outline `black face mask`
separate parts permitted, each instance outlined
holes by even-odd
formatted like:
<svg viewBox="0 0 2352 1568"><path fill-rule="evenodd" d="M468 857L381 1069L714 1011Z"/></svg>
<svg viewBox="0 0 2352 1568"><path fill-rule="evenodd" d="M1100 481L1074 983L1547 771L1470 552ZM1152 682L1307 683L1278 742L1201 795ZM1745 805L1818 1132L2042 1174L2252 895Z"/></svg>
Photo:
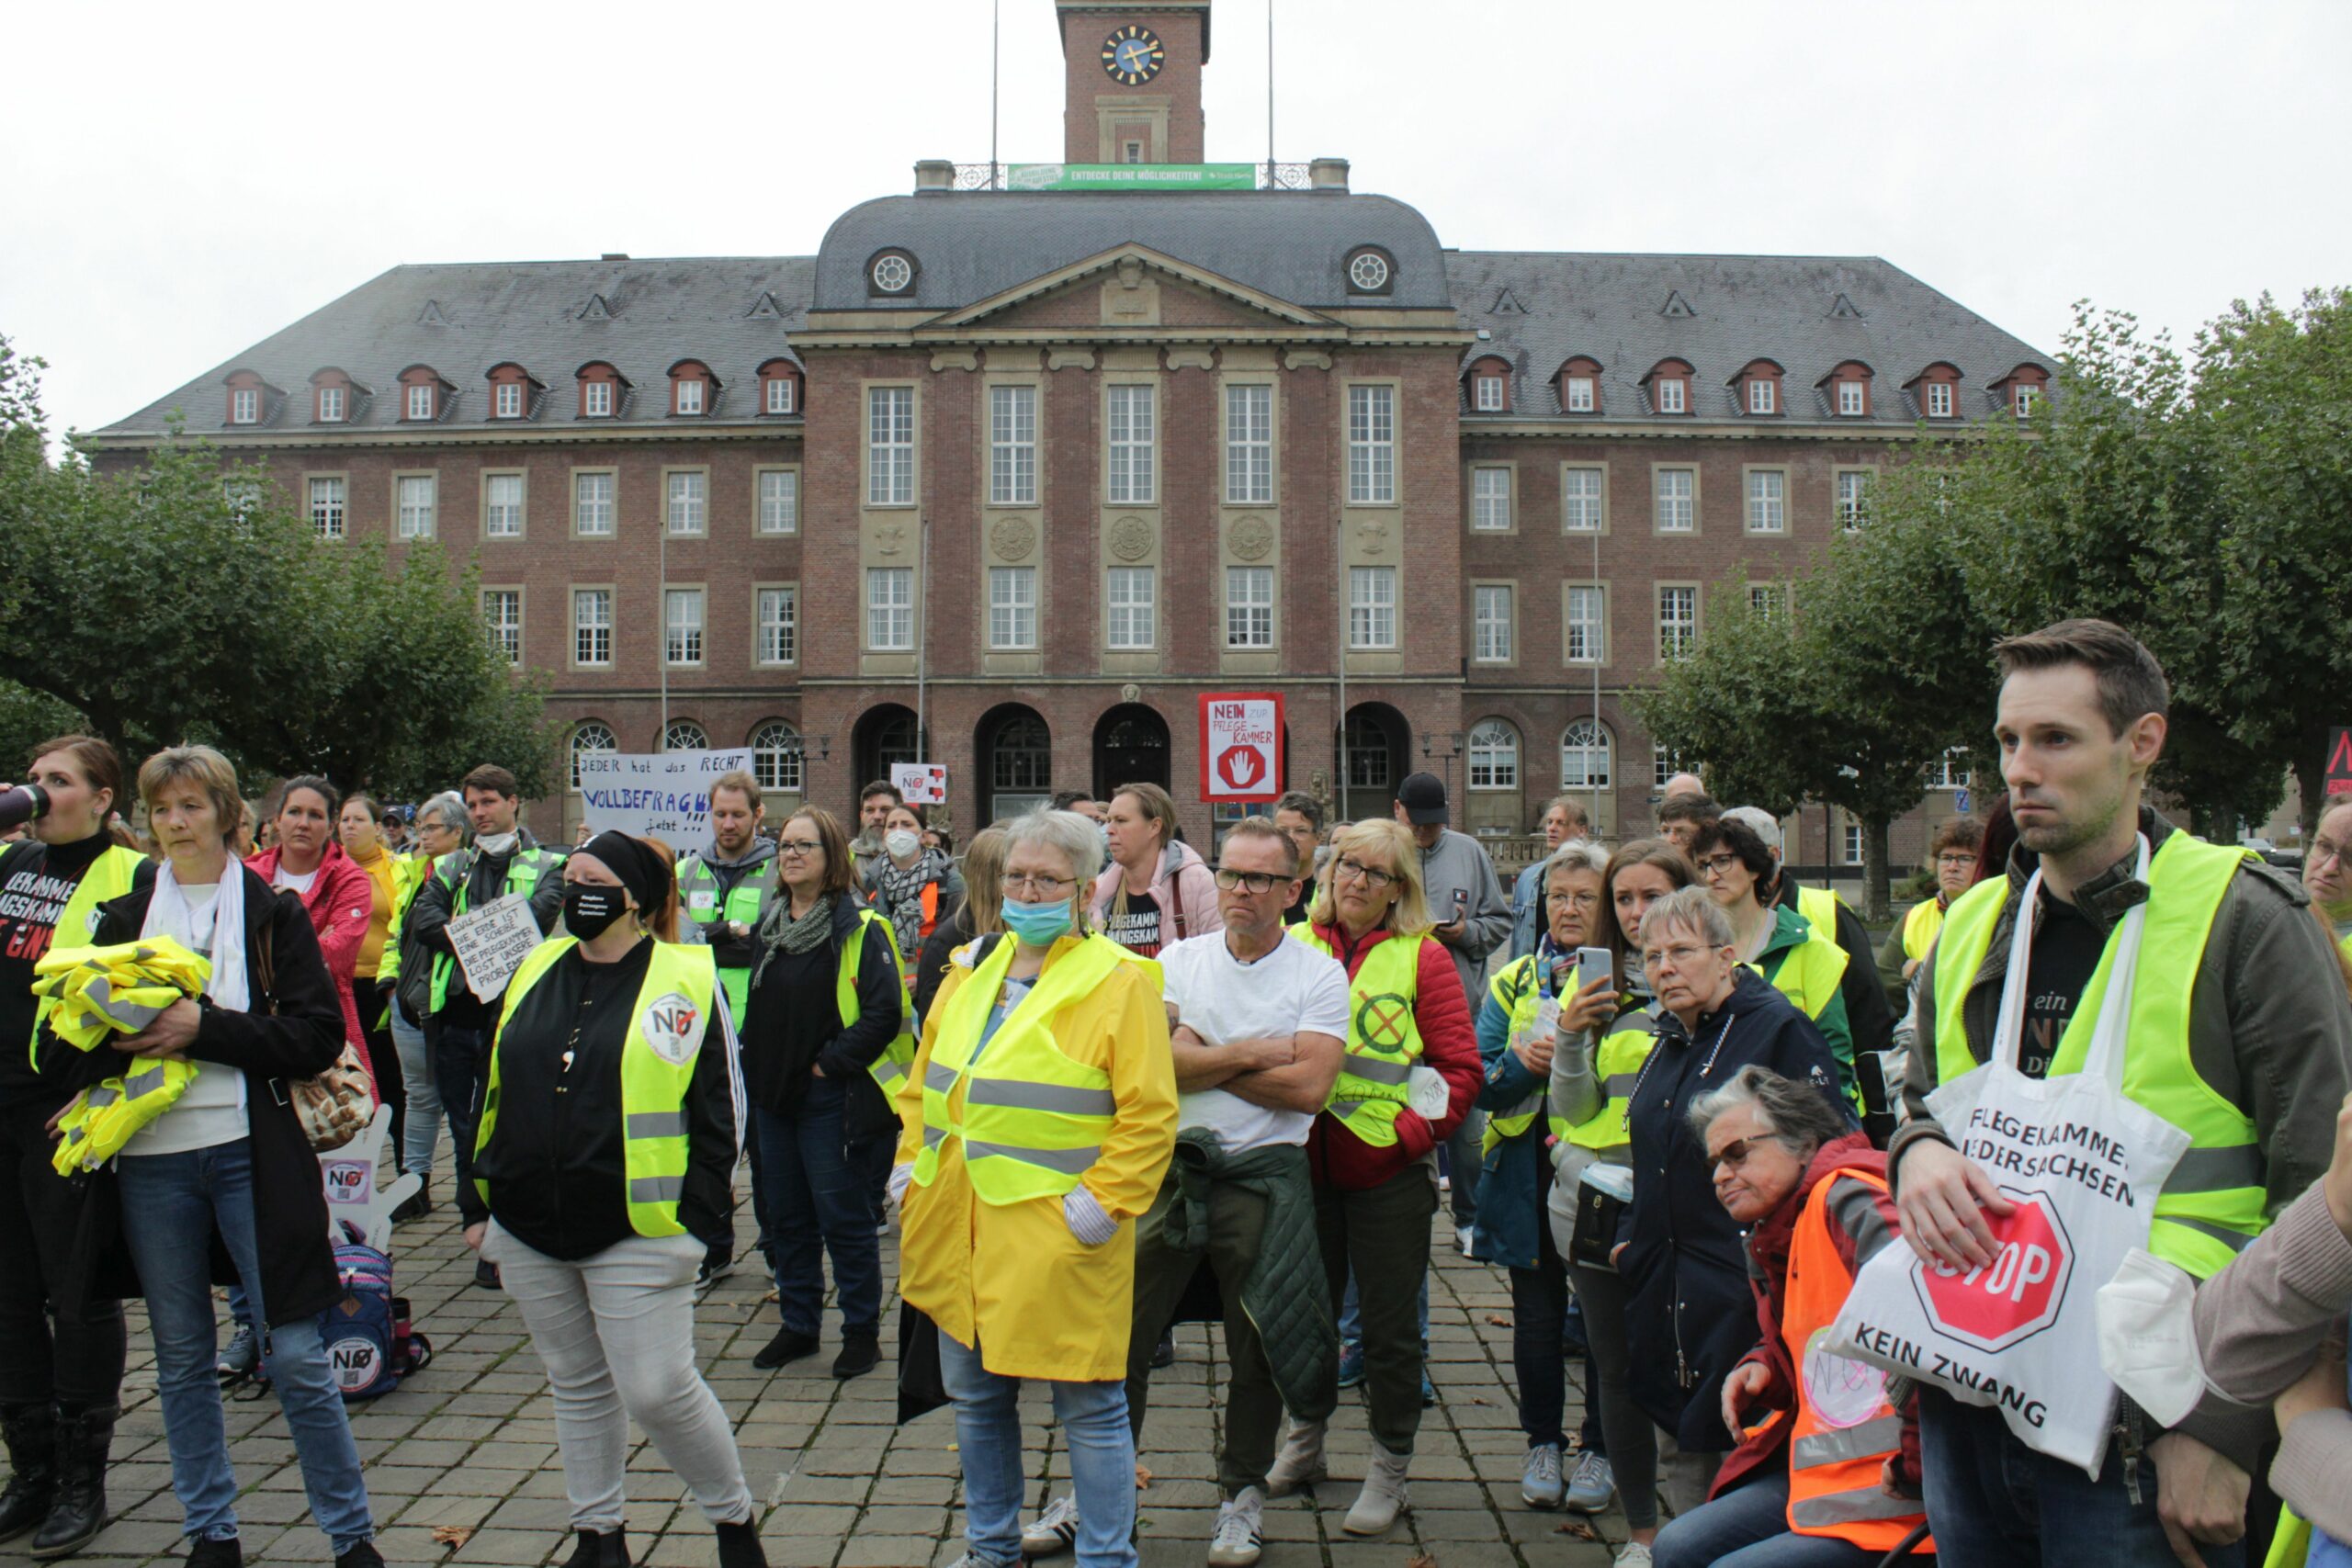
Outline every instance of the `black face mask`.
<svg viewBox="0 0 2352 1568"><path fill-rule="evenodd" d="M571 936L586 942L602 934L627 912L627 893L619 887L577 883L567 886L563 905L564 924Z"/></svg>

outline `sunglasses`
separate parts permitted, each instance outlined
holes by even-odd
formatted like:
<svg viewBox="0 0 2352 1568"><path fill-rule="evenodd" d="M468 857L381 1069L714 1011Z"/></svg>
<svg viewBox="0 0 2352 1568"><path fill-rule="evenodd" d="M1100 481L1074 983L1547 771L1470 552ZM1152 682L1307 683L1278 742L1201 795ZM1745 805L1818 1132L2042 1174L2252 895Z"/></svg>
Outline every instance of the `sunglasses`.
<svg viewBox="0 0 2352 1568"><path fill-rule="evenodd" d="M1764 1143L1771 1140L1768 1137L1736 1139L1725 1145L1722 1150L1708 1156L1708 1165L1711 1172L1717 1168L1738 1168L1746 1164L1752 1153Z"/></svg>

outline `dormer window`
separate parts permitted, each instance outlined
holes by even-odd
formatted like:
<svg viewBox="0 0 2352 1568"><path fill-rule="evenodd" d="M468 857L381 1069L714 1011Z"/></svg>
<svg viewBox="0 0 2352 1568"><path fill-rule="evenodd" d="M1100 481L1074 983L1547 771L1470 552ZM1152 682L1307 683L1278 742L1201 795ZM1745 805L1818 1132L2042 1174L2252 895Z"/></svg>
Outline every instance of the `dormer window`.
<svg viewBox="0 0 2352 1568"><path fill-rule="evenodd" d="M678 416L692 417L707 414L715 403L718 384L707 366L698 361L682 360L671 367L669 373L673 389L672 413Z"/></svg>
<svg viewBox="0 0 2352 1568"><path fill-rule="evenodd" d="M1601 368L1598 362L1585 356L1575 356L1564 363L1554 378L1562 412L1572 414L1595 414L1600 412L1600 377Z"/></svg>
<svg viewBox="0 0 2352 1568"><path fill-rule="evenodd" d="M1591 412L1597 410L1596 378L1587 375L1571 377L1566 379L1567 394L1566 403L1568 412Z"/></svg>
<svg viewBox="0 0 2352 1568"><path fill-rule="evenodd" d="M628 383L615 367L605 362L591 362L581 367L575 373L580 390L579 416L582 418L602 419L617 417Z"/></svg>
<svg viewBox="0 0 2352 1568"><path fill-rule="evenodd" d="M1864 383L1857 380L1845 380L1838 383L1837 412L1842 417L1860 417L1864 414L1866 407L1866 390Z"/></svg>
<svg viewBox="0 0 2352 1568"><path fill-rule="evenodd" d="M1470 367L1470 403L1474 412L1483 413L1504 413L1511 411L1510 363L1498 355L1487 355L1476 360Z"/></svg>
<svg viewBox="0 0 2352 1568"><path fill-rule="evenodd" d="M1959 410L1957 389L1960 379L1960 371L1948 362L1938 362L1928 366L1905 388L1913 393L1921 416L1929 420L1950 420L1957 417Z"/></svg>
<svg viewBox="0 0 2352 1568"><path fill-rule="evenodd" d="M1359 248L1351 254L1344 270L1349 292L1354 294L1388 294L1394 285L1395 265L1387 253L1376 247L1367 246Z"/></svg>
<svg viewBox="0 0 2352 1568"><path fill-rule="evenodd" d="M259 372L246 368L233 371L222 378L226 392L224 413L225 423L231 427L258 425L276 417L277 408L273 399L284 396L268 385Z"/></svg>
<svg viewBox="0 0 2352 1568"><path fill-rule="evenodd" d="M792 415L799 412L799 389L800 374L797 367L789 359L778 358L763 363L758 369L761 412L767 415Z"/></svg>
<svg viewBox="0 0 2352 1568"><path fill-rule="evenodd" d="M309 378L313 390L313 422L322 424L338 424L350 422L360 414L368 389L356 383L339 367L329 366L320 369Z"/></svg>
<svg viewBox="0 0 2352 1568"><path fill-rule="evenodd" d="M2042 389L2040 386L2030 383L2020 383L2014 387L2012 393L2012 406L2014 413L2020 418L2029 416L2036 410L2042 399Z"/></svg>
<svg viewBox="0 0 2352 1568"><path fill-rule="evenodd" d="M1684 415L1690 412L1690 383L1691 368L1687 363L1678 360L1668 360L1661 363L1650 372L1647 381L1653 412L1660 415Z"/></svg>
<svg viewBox="0 0 2352 1568"><path fill-rule="evenodd" d="M1781 388L1782 367L1770 358L1758 358L1745 366L1729 383L1736 409L1748 417L1776 417L1781 411Z"/></svg>
<svg viewBox="0 0 2352 1568"><path fill-rule="evenodd" d="M526 404L523 386L518 382L505 382L498 385L495 389L493 407L494 417L502 419L517 419L523 416Z"/></svg>
<svg viewBox="0 0 2352 1568"><path fill-rule="evenodd" d="M2048 372L2038 366L2030 363L2018 366L2008 375L1994 384L1993 390L2007 405L2014 416L2023 419L2037 412L2047 393Z"/></svg>
<svg viewBox="0 0 2352 1568"><path fill-rule="evenodd" d="M1825 379L1832 413L1838 418L1866 418L1871 413L1871 387L1872 372L1870 367L1860 362L1848 362L1836 367Z"/></svg>
<svg viewBox="0 0 2352 1568"><path fill-rule="evenodd" d="M917 276L917 267L913 257L907 252L891 248L877 254L868 262L867 272L870 292L876 296L895 297L906 295L912 289Z"/></svg>
<svg viewBox="0 0 2352 1568"><path fill-rule="evenodd" d="M346 389L339 386L328 386L318 389L317 423L344 423L346 419Z"/></svg>
<svg viewBox="0 0 2352 1568"><path fill-rule="evenodd" d="M436 408L435 388L429 384L414 384L406 389L404 402L404 419L411 421L429 422L435 418Z"/></svg>
<svg viewBox="0 0 2352 1568"><path fill-rule="evenodd" d="M1479 412L1498 412L1504 411L1506 380L1500 375L1481 375L1474 378L1474 407Z"/></svg>
<svg viewBox="0 0 2352 1568"><path fill-rule="evenodd" d="M260 415L260 391L255 388L239 388L232 390L230 401L230 423L234 424L251 424L258 423Z"/></svg>
<svg viewBox="0 0 2352 1568"><path fill-rule="evenodd" d="M1926 383L1923 408L1927 417L1936 419L1951 418L1954 412L1953 386L1945 380Z"/></svg>
<svg viewBox="0 0 2352 1568"><path fill-rule="evenodd" d="M1756 415L1770 415L1777 412L1777 383L1769 377L1755 377L1747 381L1747 412Z"/></svg>
<svg viewBox="0 0 2352 1568"><path fill-rule="evenodd" d="M698 379L683 379L676 384L675 412L682 415L700 415L705 410L705 383Z"/></svg>
<svg viewBox="0 0 2352 1568"><path fill-rule="evenodd" d="M763 411L771 414L790 414L795 412L794 381L788 377L775 377L765 383Z"/></svg>

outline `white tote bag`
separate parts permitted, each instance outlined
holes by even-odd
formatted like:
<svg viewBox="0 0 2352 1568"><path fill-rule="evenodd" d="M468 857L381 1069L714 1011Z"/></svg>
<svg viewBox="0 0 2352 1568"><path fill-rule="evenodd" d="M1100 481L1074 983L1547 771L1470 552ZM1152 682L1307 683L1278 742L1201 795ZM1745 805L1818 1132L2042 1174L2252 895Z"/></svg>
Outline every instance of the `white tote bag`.
<svg viewBox="0 0 2352 1568"><path fill-rule="evenodd" d="M2077 1465L2097 1481L2118 1393L2100 1363L2096 1293L2148 1238L2157 1193L2191 1141L2188 1134L2125 1096L2121 1089L2131 994L2146 913L2144 904L2130 910L2120 926L2107 988L2080 1072L2035 1080L2018 1069L2030 953L2042 877L2038 869L2024 890L1989 1061L1932 1092L1928 1104L1955 1144L2018 1208L2007 1219L1986 1214L1999 1251L1989 1268L1962 1269L1920 1262L1907 1247L1884 1248L1860 1270L1826 1341L1829 1348L1942 1389L1966 1403L1999 1409L2012 1433L2031 1449ZM2146 838L2139 840L2138 874L2144 883L2152 858Z"/></svg>

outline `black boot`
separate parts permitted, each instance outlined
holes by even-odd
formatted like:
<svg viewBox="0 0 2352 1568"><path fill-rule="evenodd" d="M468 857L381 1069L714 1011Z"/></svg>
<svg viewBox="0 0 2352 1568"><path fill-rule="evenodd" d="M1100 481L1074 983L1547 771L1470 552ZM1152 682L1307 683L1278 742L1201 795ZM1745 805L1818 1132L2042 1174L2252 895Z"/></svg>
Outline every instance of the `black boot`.
<svg viewBox="0 0 2352 1568"><path fill-rule="evenodd" d="M878 1363L878 1330L864 1330L844 1333L842 1347L832 1366L832 1375L838 1379L846 1379L863 1375L873 1371Z"/></svg>
<svg viewBox="0 0 2352 1568"><path fill-rule="evenodd" d="M717 1525L718 1568L768 1568L755 1517L733 1524L722 1523Z"/></svg>
<svg viewBox="0 0 2352 1568"><path fill-rule="evenodd" d="M51 1405L46 1404L0 1406L0 1434L4 1434L12 1472L5 1491L0 1491L0 1540L8 1540L41 1524L50 1514L55 1485L55 1412Z"/></svg>
<svg viewBox="0 0 2352 1568"><path fill-rule="evenodd" d="M110 1404L77 1410L61 1410L57 1421L58 1484L52 1508L32 1541L30 1551L36 1562L69 1557L91 1542L108 1522L104 1483L119 1407Z"/></svg>
<svg viewBox="0 0 2352 1568"><path fill-rule="evenodd" d="M617 1529L608 1532L578 1530L576 1549L563 1568L631 1568L631 1561L626 1543L624 1531Z"/></svg>

